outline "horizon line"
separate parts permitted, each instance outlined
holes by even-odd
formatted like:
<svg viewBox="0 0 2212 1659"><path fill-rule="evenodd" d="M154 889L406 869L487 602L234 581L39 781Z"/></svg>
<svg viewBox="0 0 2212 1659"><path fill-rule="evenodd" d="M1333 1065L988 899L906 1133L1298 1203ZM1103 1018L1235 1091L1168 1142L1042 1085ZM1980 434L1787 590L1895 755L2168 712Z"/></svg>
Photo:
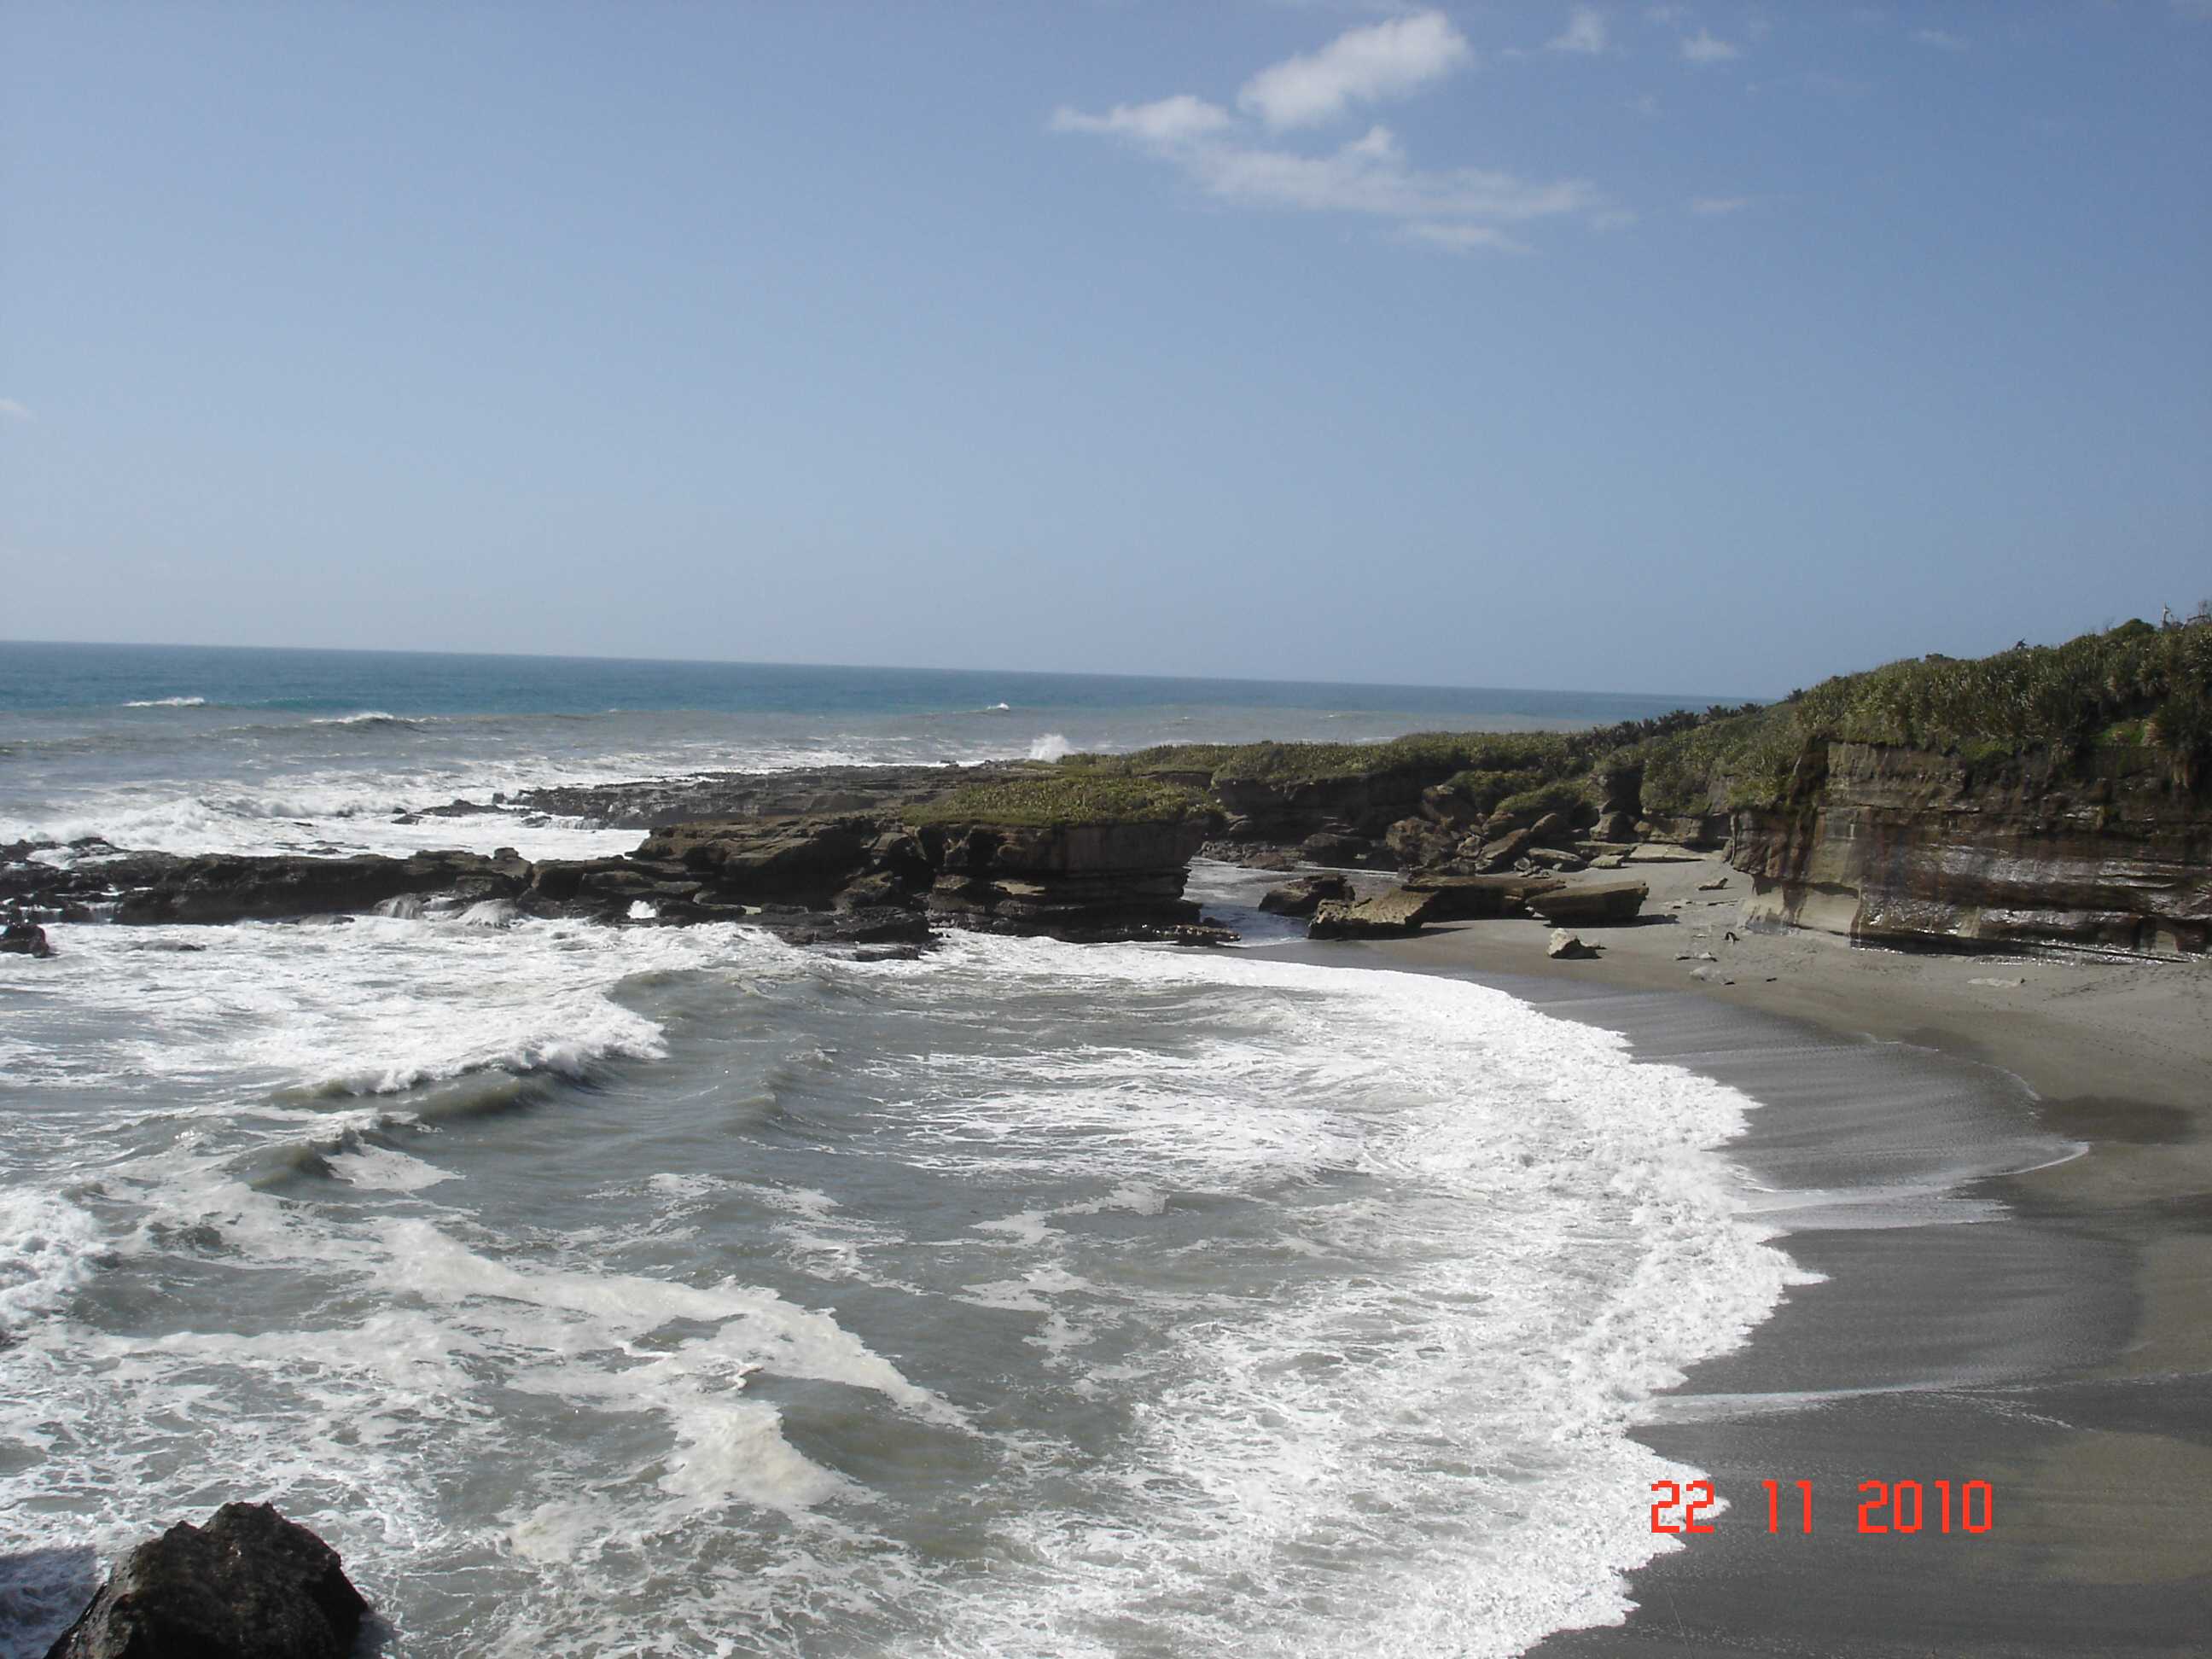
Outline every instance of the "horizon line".
<svg viewBox="0 0 2212 1659"><path fill-rule="evenodd" d="M445 650L409 647L249 645L174 641L0 638L0 650L13 646L51 646L123 649L229 651L254 653L483 659L518 661L644 664L670 666L780 668L857 672L951 674L969 676L1023 675L1048 679L1115 679L1241 685L1318 685L1352 689L1608 697L1653 702L1680 699L1682 709L1779 701L1779 694L1729 698L1677 692L1607 690L1584 687L1498 686L1433 682L1297 678L1109 671L1022 669L1005 667L950 668L922 665L641 656L605 653Z"/></svg>

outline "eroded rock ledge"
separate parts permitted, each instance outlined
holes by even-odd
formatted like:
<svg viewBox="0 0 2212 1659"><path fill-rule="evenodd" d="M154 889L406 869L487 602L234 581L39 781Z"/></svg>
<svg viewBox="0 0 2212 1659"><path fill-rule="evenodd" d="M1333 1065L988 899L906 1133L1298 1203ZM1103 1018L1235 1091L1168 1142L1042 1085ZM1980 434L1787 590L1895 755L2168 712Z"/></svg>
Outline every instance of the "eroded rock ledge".
<svg viewBox="0 0 2212 1659"><path fill-rule="evenodd" d="M374 855L178 856L78 843L68 865L37 860L29 844L0 848L0 905L27 921L106 917L125 924L220 923L365 913L458 913L489 923L525 915L659 924L740 920L802 943L922 944L935 924L1084 940L1158 939L1203 944L1230 939L1183 896L1189 861L1216 823L1199 797L1149 787L1072 795L1048 768L980 768L843 769L763 777L744 775L542 793L495 807L459 801L437 813L550 811L651 828L631 854L599 859L526 860L517 853L428 852L402 859Z"/></svg>
<svg viewBox="0 0 2212 1659"><path fill-rule="evenodd" d="M1729 862L1756 879L1747 915L1755 922L1814 927L1866 943L1971 949L2060 948L2153 957L2199 955L2212 948L2212 798L2178 786L2165 757L2139 748L2103 750L2061 776L2041 756L1977 763L1956 754L1858 743L1833 743L1803 756L1783 805L1735 813Z"/></svg>

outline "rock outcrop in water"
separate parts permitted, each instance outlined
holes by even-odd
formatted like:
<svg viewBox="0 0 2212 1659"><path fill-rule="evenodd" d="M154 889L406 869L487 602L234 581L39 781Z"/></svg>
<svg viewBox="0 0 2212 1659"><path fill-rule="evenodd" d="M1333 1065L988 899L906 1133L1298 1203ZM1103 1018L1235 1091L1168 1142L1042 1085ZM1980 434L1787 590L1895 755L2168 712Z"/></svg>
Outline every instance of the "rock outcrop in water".
<svg viewBox="0 0 2212 1659"><path fill-rule="evenodd" d="M121 1563L79 1618L47 1650L46 1659L346 1659L368 1607L345 1575L338 1555L310 1530L286 1520L270 1505L234 1503L222 1505L204 1528L180 1522L158 1538L137 1546Z"/></svg>
<svg viewBox="0 0 2212 1659"><path fill-rule="evenodd" d="M21 954L40 958L52 957L55 953L42 927L29 922L11 922L0 931L0 953Z"/></svg>
<svg viewBox="0 0 2212 1659"><path fill-rule="evenodd" d="M521 915L678 923L738 920L801 943L921 944L936 924L1086 940L1159 939L1199 943L1226 939L1183 895L1189 861L1217 821L1205 804L1180 792L1148 787L1071 791L1047 769L1010 765L990 768L836 769L821 773L604 787L555 802L657 825L627 856L527 861L509 848L490 854L204 856L120 853L103 843L84 843L67 866L37 861L29 846L0 848L0 902L25 919L108 917L124 923L219 923L388 911L505 920ZM702 806L714 816L668 821L669 811Z"/></svg>

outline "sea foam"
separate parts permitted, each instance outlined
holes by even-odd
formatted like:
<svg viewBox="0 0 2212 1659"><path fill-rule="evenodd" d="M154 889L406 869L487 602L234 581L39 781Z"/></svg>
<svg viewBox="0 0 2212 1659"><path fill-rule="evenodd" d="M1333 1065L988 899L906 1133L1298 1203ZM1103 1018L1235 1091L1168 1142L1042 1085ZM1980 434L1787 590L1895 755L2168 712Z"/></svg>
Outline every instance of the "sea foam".
<svg viewBox="0 0 2212 1659"><path fill-rule="evenodd" d="M1627 1437L1653 1395L1763 1318L1791 1277L1717 1149L1753 1103L1681 1070L1633 1062L1620 1039L1454 980L1206 955L958 936L920 962L839 963L728 925L678 930L363 916L345 926L198 929L191 954L161 951L173 930L64 927L53 994L10 1039L58 1051L78 1091L140 1103L47 1123L46 1172L1 1217L28 1260L0 1431L29 1451L0 1481L10 1540L123 1544L207 1499L197 1471L218 1467L331 1535L413 1654L712 1650L733 1629L768 1651L1510 1654L1557 1626L1619 1619L1626 1572L1661 1548L1638 1501L1656 1478L1693 1479ZM64 1196L95 1155L99 1204Z"/></svg>

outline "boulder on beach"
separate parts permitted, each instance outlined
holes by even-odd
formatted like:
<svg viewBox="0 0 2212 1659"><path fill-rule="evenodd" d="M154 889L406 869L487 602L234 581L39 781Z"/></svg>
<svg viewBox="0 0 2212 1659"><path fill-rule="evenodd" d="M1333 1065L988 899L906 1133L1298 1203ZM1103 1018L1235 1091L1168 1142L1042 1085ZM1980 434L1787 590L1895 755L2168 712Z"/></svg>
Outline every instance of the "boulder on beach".
<svg viewBox="0 0 2212 1659"><path fill-rule="evenodd" d="M1531 833L1524 829L1516 829L1481 844L1473 857L1482 872L1494 872L1508 867L1525 854L1532 843Z"/></svg>
<svg viewBox="0 0 2212 1659"><path fill-rule="evenodd" d="M1560 878L1546 873L1476 875L1421 872L1408 876L1404 884L1406 891L1432 894L1435 902L1424 915L1425 921L1480 920L1524 915L1527 900L1534 894L1557 890L1565 884Z"/></svg>
<svg viewBox="0 0 2212 1659"><path fill-rule="evenodd" d="M1608 842L1623 843L1633 841L1636 835L1636 818L1631 811L1608 811L1600 814L1590 832L1595 839Z"/></svg>
<svg viewBox="0 0 2212 1659"><path fill-rule="evenodd" d="M204 1528L180 1522L156 1539L140 1544L120 1563L78 1619L49 1649L46 1659L157 1659L167 1656L222 1656L223 1659L345 1659L368 1606L345 1576L337 1553L313 1532L283 1518L271 1505L234 1503L222 1505Z"/></svg>
<svg viewBox="0 0 2212 1659"><path fill-rule="evenodd" d="M1525 860L1534 868L1564 872L1577 872L1587 867L1587 860L1577 853L1560 848L1547 847L1533 847L1525 854Z"/></svg>
<svg viewBox="0 0 2212 1659"><path fill-rule="evenodd" d="M1555 811L1544 813L1528 827L1529 840L1534 847L1558 848L1568 845L1576 836L1574 827L1565 814Z"/></svg>
<svg viewBox="0 0 2212 1659"><path fill-rule="evenodd" d="M1584 942L1578 934L1564 928L1554 928L1549 934L1547 945L1547 957L1557 959L1594 959L1598 954L1598 950Z"/></svg>
<svg viewBox="0 0 2212 1659"><path fill-rule="evenodd" d="M1528 897L1528 908L1548 921L1583 925L1620 924L1635 921L1650 890L1645 883L1620 881L1568 884Z"/></svg>
<svg viewBox="0 0 2212 1659"><path fill-rule="evenodd" d="M1350 939L1402 936L1419 931L1436 903L1433 893L1418 892L1401 887L1364 901L1334 900L1320 903L1309 925L1308 938L1316 939Z"/></svg>
<svg viewBox="0 0 2212 1659"><path fill-rule="evenodd" d="M1351 890L1347 879L1340 873L1323 873L1307 877L1267 891L1257 906L1263 912L1293 917L1310 917L1323 902L1350 898Z"/></svg>

